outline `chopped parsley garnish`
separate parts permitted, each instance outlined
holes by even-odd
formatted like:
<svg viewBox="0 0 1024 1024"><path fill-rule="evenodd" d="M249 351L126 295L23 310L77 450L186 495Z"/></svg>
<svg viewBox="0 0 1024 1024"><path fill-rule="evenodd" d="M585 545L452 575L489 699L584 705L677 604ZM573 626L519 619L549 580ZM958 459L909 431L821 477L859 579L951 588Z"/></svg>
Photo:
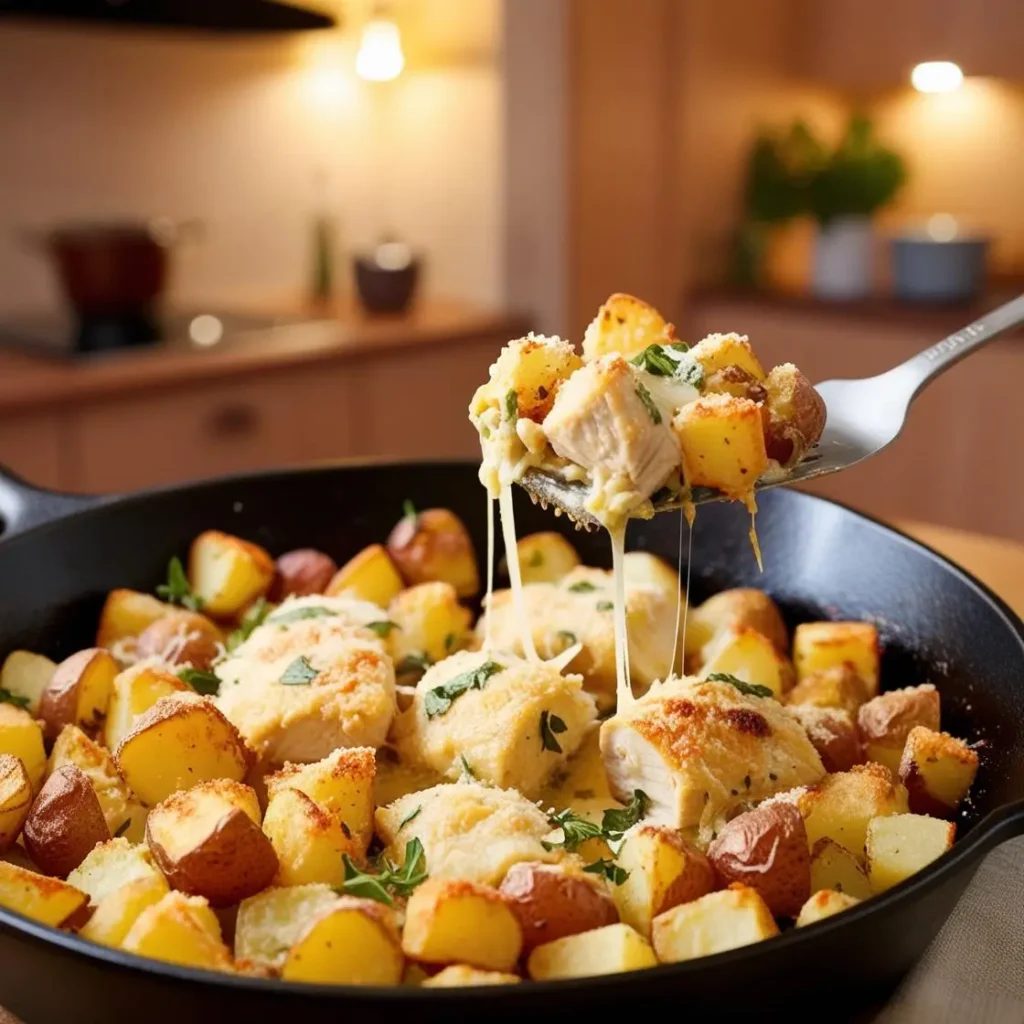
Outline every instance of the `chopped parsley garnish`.
<svg viewBox="0 0 1024 1024"><path fill-rule="evenodd" d="M30 703L29 698L16 694L5 688L0 687L0 704L7 703L23 709L27 709Z"/></svg>
<svg viewBox="0 0 1024 1024"><path fill-rule="evenodd" d="M622 885L629 878L630 872L617 865L613 860L600 859L582 867L584 872L600 875L616 886Z"/></svg>
<svg viewBox="0 0 1024 1024"><path fill-rule="evenodd" d="M415 672L422 672L431 667L434 662L423 652L411 652L405 655L396 667L396 672L400 675Z"/></svg>
<svg viewBox="0 0 1024 1024"><path fill-rule="evenodd" d="M662 424L662 416L658 407L650 393L641 381L636 381L636 392L637 396L645 407L652 421L656 425Z"/></svg>
<svg viewBox="0 0 1024 1024"><path fill-rule="evenodd" d="M581 817L570 809L566 809L549 817L549 823L555 828L561 828L563 835L561 843L541 841L541 844L548 852L561 845L568 852L573 852L583 843L590 839L604 837L603 827Z"/></svg>
<svg viewBox="0 0 1024 1024"><path fill-rule="evenodd" d="M537 568L543 565L544 561L543 553L539 549L535 549L530 555L526 563L527 566L531 568Z"/></svg>
<svg viewBox="0 0 1024 1024"><path fill-rule="evenodd" d="M454 700L470 689L482 690L491 676L502 671L504 666L489 660L478 667L457 676L447 682L428 691L424 701L424 709L429 719L445 713L450 709Z"/></svg>
<svg viewBox="0 0 1024 1024"><path fill-rule="evenodd" d="M668 348L684 353L689 352L690 348L689 344L679 341L669 344Z"/></svg>
<svg viewBox="0 0 1024 1024"><path fill-rule="evenodd" d="M402 819L399 824L397 831L401 831L404 827L412 822L422 811L422 805L419 805Z"/></svg>
<svg viewBox="0 0 1024 1024"><path fill-rule="evenodd" d="M507 418L514 423L518 417L518 405L516 391L510 388L505 397L505 410Z"/></svg>
<svg viewBox="0 0 1024 1024"><path fill-rule="evenodd" d="M595 591L597 588L594 584L586 580L581 580L569 586L567 591L577 593L587 593Z"/></svg>
<svg viewBox="0 0 1024 1024"><path fill-rule="evenodd" d="M347 853L343 855L345 875L341 888L342 893L370 899L392 906L396 897L406 897L428 877L423 848L419 839L413 839L406 844L404 863L400 868L384 858L378 863L376 872L363 872L355 865Z"/></svg>
<svg viewBox="0 0 1024 1024"><path fill-rule="evenodd" d="M338 612L323 606L304 606L271 615L268 621L276 625L284 625L300 621L318 618L336 616Z"/></svg>
<svg viewBox="0 0 1024 1024"><path fill-rule="evenodd" d="M221 680L214 672L192 668L183 668L177 673L177 677L187 684L196 692L202 695L213 696L218 694Z"/></svg>
<svg viewBox="0 0 1024 1024"><path fill-rule="evenodd" d="M131 825L133 819L129 818L120 824L114 833L112 838L118 838L124 835Z"/></svg>
<svg viewBox="0 0 1024 1024"><path fill-rule="evenodd" d="M724 682L733 686L745 695L767 698L773 697L774 693L769 687L757 684L750 684L729 673L714 672L707 676L707 681Z"/></svg>
<svg viewBox="0 0 1024 1024"><path fill-rule="evenodd" d="M410 499L405 499L403 503L403 517L415 523L418 517L418 514L414 504Z"/></svg>
<svg viewBox="0 0 1024 1024"><path fill-rule="evenodd" d="M650 800L642 790L635 790L631 801L627 807L607 809L604 813L601 825L606 838L614 842L619 840L623 834L645 817Z"/></svg>
<svg viewBox="0 0 1024 1024"><path fill-rule="evenodd" d="M567 630L560 630L557 634L558 637L565 642L567 647L575 645L578 641L578 637L574 632Z"/></svg>
<svg viewBox="0 0 1024 1024"><path fill-rule="evenodd" d="M677 368L677 361L667 354L663 346L656 344L650 344L642 352L631 360L633 364L654 376L665 377L670 377L675 375Z"/></svg>
<svg viewBox="0 0 1024 1024"><path fill-rule="evenodd" d="M309 685L319 674L319 670L315 669L305 655L300 655L289 664L280 678L279 682L286 685Z"/></svg>
<svg viewBox="0 0 1024 1024"><path fill-rule="evenodd" d="M463 772L466 776L472 779L476 779L476 775L474 771L464 754L459 754Z"/></svg>
<svg viewBox="0 0 1024 1024"><path fill-rule="evenodd" d="M642 371L658 377L675 378L685 382L698 389L702 387L704 382L704 369L692 356L688 355L689 347L684 343L675 343L667 346L655 344L650 345L630 361Z"/></svg>
<svg viewBox="0 0 1024 1024"><path fill-rule="evenodd" d="M261 597L247 609L242 618L239 625L227 638L226 647L229 652L233 651L248 639L257 627L263 624L272 610L271 604Z"/></svg>
<svg viewBox="0 0 1024 1024"><path fill-rule="evenodd" d="M613 610L614 606L613 602L605 600L597 603L597 610L600 612Z"/></svg>
<svg viewBox="0 0 1024 1024"><path fill-rule="evenodd" d="M156 591L157 595L169 603L180 605L194 611L201 611L204 601L193 593L182 563L178 556L173 556L168 565L167 582L157 586Z"/></svg>
<svg viewBox="0 0 1024 1024"><path fill-rule="evenodd" d="M562 754L562 749L556 738L556 734L564 733L567 729L566 723L559 717L545 710L540 713L540 734L542 742L542 749Z"/></svg>
<svg viewBox="0 0 1024 1024"><path fill-rule="evenodd" d="M390 620L380 620L367 623L365 627L373 632L379 637L386 638L393 630L402 628L398 624Z"/></svg>
<svg viewBox="0 0 1024 1024"><path fill-rule="evenodd" d="M604 811L601 825L595 824L579 816L569 809L557 813L549 817L549 822L553 827L562 828L564 838L560 844L542 841L542 846L549 851L560 845L568 852L573 852L584 842L592 838L600 838L610 843L619 843L625 832L645 816L650 800L643 791L635 790L630 804L624 808L610 808Z"/></svg>

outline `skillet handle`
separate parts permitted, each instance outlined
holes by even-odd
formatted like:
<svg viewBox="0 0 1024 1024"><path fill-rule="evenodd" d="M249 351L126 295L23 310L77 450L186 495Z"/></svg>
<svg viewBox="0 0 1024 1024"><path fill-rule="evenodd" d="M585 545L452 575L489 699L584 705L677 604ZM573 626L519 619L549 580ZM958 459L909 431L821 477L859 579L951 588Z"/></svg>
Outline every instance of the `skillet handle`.
<svg viewBox="0 0 1024 1024"><path fill-rule="evenodd" d="M38 488L30 484L0 464L0 539L6 539L31 528L93 506L103 501L102 497L60 493Z"/></svg>

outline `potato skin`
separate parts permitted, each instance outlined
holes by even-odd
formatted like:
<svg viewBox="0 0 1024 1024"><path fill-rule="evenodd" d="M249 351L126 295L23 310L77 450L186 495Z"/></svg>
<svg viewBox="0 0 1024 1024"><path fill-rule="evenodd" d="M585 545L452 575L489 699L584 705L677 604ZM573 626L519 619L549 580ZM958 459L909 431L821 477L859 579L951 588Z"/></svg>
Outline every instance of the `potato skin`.
<svg viewBox="0 0 1024 1024"><path fill-rule="evenodd" d="M726 824L708 849L708 856L720 877L727 883L739 882L757 891L775 916L795 917L810 895L810 856L805 828L799 811L794 805L779 803L760 807L740 815Z"/></svg>
<svg viewBox="0 0 1024 1024"><path fill-rule="evenodd" d="M812 744L818 752L828 773L845 771L864 760L856 724L850 713L842 708L820 707L812 705L790 705L789 710L799 719Z"/></svg>
<svg viewBox="0 0 1024 1024"><path fill-rule="evenodd" d="M574 876L559 866L536 862L520 862L510 868L499 888L520 923L523 933L524 954L540 945L571 935L618 922L618 913L610 896L590 881Z"/></svg>
<svg viewBox="0 0 1024 1024"><path fill-rule="evenodd" d="M275 564L275 576L267 596L270 601L279 603L288 596L305 596L325 593L328 585L338 570L338 566L330 556L316 549L306 548L287 552L278 557Z"/></svg>
<svg viewBox="0 0 1024 1024"><path fill-rule="evenodd" d="M824 428L827 414L825 403L805 376L792 364L782 364L771 371L765 381L767 418L765 425L765 440L768 456L784 466L792 466L819 440Z"/></svg>
<svg viewBox="0 0 1024 1024"><path fill-rule="evenodd" d="M54 740L67 724L78 724L87 732L93 723L77 723L78 687L85 672L99 670L92 664L98 660L108 660L111 683L117 672L117 665L110 653L102 648L89 648L72 655L58 665L49 684L43 692L40 704L39 717L44 723L44 737L50 741Z"/></svg>
<svg viewBox="0 0 1024 1024"><path fill-rule="evenodd" d="M466 528L460 519L448 509L435 508L422 511L415 516L405 516L392 529L387 542L387 551L408 585L437 581L451 583L460 598L472 597L480 590L479 575L474 549Z"/></svg>
<svg viewBox="0 0 1024 1024"><path fill-rule="evenodd" d="M175 638L185 638L176 652L166 659L171 664L190 664L195 669L208 670L219 653L218 643L222 640L222 633L215 624L203 615L186 610L173 612L154 622L143 631L138 638L136 652L139 658L143 659L163 654Z"/></svg>
<svg viewBox="0 0 1024 1024"><path fill-rule="evenodd" d="M24 825L23 834L26 849L35 864L45 873L64 878L79 865L96 845L110 840L111 835L96 793L87 776L78 767L68 764L56 769L47 780L34 801Z"/></svg>

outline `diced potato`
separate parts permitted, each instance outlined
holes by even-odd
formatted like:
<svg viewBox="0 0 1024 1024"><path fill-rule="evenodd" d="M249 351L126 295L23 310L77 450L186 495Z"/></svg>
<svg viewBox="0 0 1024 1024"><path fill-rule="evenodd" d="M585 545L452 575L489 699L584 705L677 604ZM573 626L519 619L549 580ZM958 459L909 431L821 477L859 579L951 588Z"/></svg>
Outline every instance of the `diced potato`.
<svg viewBox="0 0 1024 1024"><path fill-rule="evenodd" d="M894 774L898 772L907 736L915 726L921 726L937 732L940 721L940 697L933 685L923 685L883 693L863 705L858 712L858 729L867 760L884 764Z"/></svg>
<svg viewBox="0 0 1024 1024"><path fill-rule="evenodd" d="M461 646L472 619L470 611L459 604L455 590L448 583L436 582L420 584L402 591L388 605L388 618L398 626L389 634L389 644L396 667L400 668L404 660L411 655L424 655L436 664Z"/></svg>
<svg viewBox="0 0 1024 1024"><path fill-rule="evenodd" d="M778 927L763 899L753 889L734 883L727 889L708 894L695 901L678 906L654 918L652 932L654 949L660 962L679 962L717 953L754 943L778 935Z"/></svg>
<svg viewBox="0 0 1024 1024"><path fill-rule="evenodd" d="M769 639L780 654L785 654L789 647L789 635L779 608L767 593L753 588L733 588L714 595L698 606L691 609L688 617L685 644L688 671L693 672L703 664L708 646L719 634L731 628L747 627L755 630Z"/></svg>
<svg viewBox="0 0 1024 1024"><path fill-rule="evenodd" d="M675 343L676 339L673 325L667 323L655 308L631 295L616 292L602 305L594 319L586 329L582 346L584 360L589 362L610 353L618 353L629 359L639 355L651 344L665 345Z"/></svg>
<svg viewBox="0 0 1024 1024"><path fill-rule="evenodd" d="M738 366L760 382L764 381L766 377L765 371L755 355L747 337L730 333L731 334L710 334L692 347L690 351L695 360L700 364L708 376L732 366Z"/></svg>
<svg viewBox="0 0 1024 1024"><path fill-rule="evenodd" d="M106 649L92 648L76 653L59 664L41 698L39 714L45 725L45 735L48 740L55 739L65 725L75 724L88 733L95 733L101 726L107 711L114 679L119 671L118 663Z"/></svg>
<svg viewBox="0 0 1024 1024"><path fill-rule="evenodd" d="M846 894L859 900L868 899L871 894L867 873L860 858L830 839L822 838L816 842L811 854L811 891L832 890Z"/></svg>
<svg viewBox="0 0 1024 1024"><path fill-rule="evenodd" d="M0 688L28 702L24 709L34 716L39 714L42 695L49 683L57 666L53 661L43 655L21 650L14 650L7 656L0 671Z"/></svg>
<svg viewBox="0 0 1024 1024"><path fill-rule="evenodd" d="M805 675L790 692L787 697L787 704L843 709L855 717L860 706L868 700L868 693L865 683L849 664L841 664Z"/></svg>
<svg viewBox="0 0 1024 1024"><path fill-rule="evenodd" d="M270 888L241 902L236 921L234 942L236 958L243 959L278 967L283 964L290 950L321 912L337 903L338 894L327 884L311 884L288 887Z"/></svg>
<svg viewBox="0 0 1024 1024"><path fill-rule="evenodd" d="M193 595L202 601L202 610L213 617L230 617L236 615L258 597L265 594L273 580L275 571L274 562L263 548L220 531L209 530L199 535L191 545L188 563L188 576Z"/></svg>
<svg viewBox="0 0 1024 1024"><path fill-rule="evenodd" d="M621 973L657 966L658 961L650 942L627 924L617 923L594 930L562 938L538 947L530 955L527 962L527 972L532 980L543 981Z"/></svg>
<svg viewBox="0 0 1024 1024"><path fill-rule="evenodd" d="M28 815L33 799L31 782L20 759L8 754L0 754L0 851L5 850L15 842Z"/></svg>
<svg viewBox="0 0 1024 1024"><path fill-rule="evenodd" d="M156 658L167 664L178 665L186 664L199 670L208 670L223 652L224 635L220 628L207 616L185 609L175 609L148 626L136 639L135 656L140 659Z"/></svg>
<svg viewBox="0 0 1024 1024"><path fill-rule="evenodd" d="M650 590L660 594L673 601L678 601L682 588L679 573L675 566L651 552L638 550L626 553L623 560L623 568L627 592L639 590Z"/></svg>
<svg viewBox="0 0 1024 1024"><path fill-rule="evenodd" d="M266 778L268 797L272 799L281 789L289 787L300 791L343 824L354 842L355 856L364 856L373 834L375 758L373 747L341 748L321 761L306 765L286 764L282 770Z"/></svg>
<svg viewBox="0 0 1024 1024"><path fill-rule="evenodd" d="M270 601L279 603L289 596L304 596L324 594L330 582L334 577L338 568L333 558L321 551L309 548L291 550L279 556L275 563L275 578L267 596Z"/></svg>
<svg viewBox="0 0 1024 1024"><path fill-rule="evenodd" d="M941 817L950 817L969 790L977 773L979 761L977 753L961 740L918 725L908 733L899 768L899 777L907 788L910 810L915 813Z"/></svg>
<svg viewBox="0 0 1024 1024"><path fill-rule="evenodd" d="M796 704L790 704L788 709L802 724L808 737L818 753L827 772L843 772L864 761L857 727L850 713L841 708Z"/></svg>
<svg viewBox="0 0 1024 1024"><path fill-rule="evenodd" d="M154 806L175 791L186 789L202 781L223 778L242 781L255 758L235 728L210 699L188 692L160 698L151 708L138 718L115 752L116 762L125 779L144 805Z"/></svg>
<svg viewBox="0 0 1024 1024"><path fill-rule="evenodd" d="M178 965L230 972L232 968L230 953L222 941L219 921L204 899L171 891L141 912L125 937L121 947L127 951Z"/></svg>
<svg viewBox="0 0 1024 1024"><path fill-rule="evenodd" d="M479 573L473 543L463 522L450 509L432 508L417 513L404 515L391 531L387 544L388 553L407 584L414 585L430 582L442 582L450 584L460 598L472 598L480 589Z"/></svg>
<svg viewBox="0 0 1024 1024"><path fill-rule="evenodd" d="M348 985L397 985L402 978L404 963L395 916L390 908L372 900L343 896L321 912L288 953L281 970L282 980L314 983Z"/></svg>
<svg viewBox="0 0 1024 1024"><path fill-rule="evenodd" d="M150 876L136 878L117 888L100 899L80 933L84 937L103 945L116 948L122 946L126 937L142 913L160 902L169 892L168 884L161 874L155 873Z"/></svg>
<svg viewBox="0 0 1024 1024"><path fill-rule="evenodd" d="M847 664L864 682L869 697L877 695L879 686L879 645L877 629L872 623L843 621L803 623L797 626L793 636L793 653L798 682L817 672Z"/></svg>
<svg viewBox="0 0 1024 1024"><path fill-rule="evenodd" d="M340 821L298 789L282 787L271 798L264 817L263 830L269 839L277 856L279 868L274 883L281 886L302 885L319 882L340 888L344 880L343 854L359 856L355 839L346 837Z"/></svg>
<svg viewBox="0 0 1024 1024"><path fill-rule="evenodd" d="M715 873L705 855L684 841L677 831L666 827L640 824L626 834L617 858L617 865L630 874L621 884L612 886L611 892L621 920L646 937L650 937L652 920L658 915L679 904L691 901L712 891L716 884Z"/></svg>
<svg viewBox="0 0 1024 1024"><path fill-rule="evenodd" d="M954 823L918 814L898 814L874 819L868 825L866 843L869 881L873 892L880 893L898 884L924 868L953 846L956 830Z"/></svg>
<svg viewBox="0 0 1024 1024"><path fill-rule="evenodd" d="M769 687L776 699L780 699L793 682L793 669L787 659L779 654L770 640L750 627L730 627L718 635L707 647L707 657L700 674L705 678L714 673L723 673L731 675L745 682Z"/></svg>
<svg viewBox="0 0 1024 1024"><path fill-rule="evenodd" d="M29 713L9 703L0 703L0 754L8 754L21 760L35 792L41 786L46 769L46 756L41 723L32 718Z"/></svg>
<svg viewBox="0 0 1024 1024"><path fill-rule="evenodd" d="M121 836L97 845L74 871L69 874L67 881L88 894L91 904L97 904L117 889L140 879L162 877L147 846L134 845Z"/></svg>
<svg viewBox="0 0 1024 1024"><path fill-rule="evenodd" d="M672 425L681 446L684 479L692 486L714 488L732 500L743 500L751 496L757 480L768 467L760 408L755 402L725 394L706 395L682 408L675 417Z"/></svg>
<svg viewBox="0 0 1024 1024"><path fill-rule="evenodd" d="M101 613L95 643L97 647L110 648L117 642L125 639L138 637L148 626L173 610L172 606L148 594L126 589L116 589L109 593Z"/></svg>
<svg viewBox="0 0 1024 1024"><path fill-rule="evenodd" d="M146 711L162 697L171 695L177 692L189 692L190 687L176 676L152 664L142 664L133 666L120 673L115 679L103 732L104 743L109 750L114 751L130 730L136 719Z"/></svg>
<svg viewBox="0 0 1024 1024"><path fill-rule="evenodd" d="M796 921L796 927L803 927L832 916L858 904L861 900L845 892L823 889L814 893L803 906Z"/></svg>
<svg viewBox="0 0 1024 1024"><path fill-rule="evenodd" d="M406 955L423 962L442 964L462 963L483 969L510 972L518 960L523 944L523 935L518 919L500 893L491 887L460 879L429 878L414 891L408 902L401 946Z"/></svg>
<svg viewBox="0 0 1024 1024"><path fill-rule="evenodd" d="M531 336L512 340L503 347L496 361L490 368L488 382L476 390L470 405L470 417L478 417L489 408L501 407L503 417L506 411L504 407L509 392L516 392L516 416L538 423L542 421L551 409L559 388L583 363L571 344L555 337Z"/></svg>
<svg viewBox="0 0 1024 1024"><path fill-rule="evenodd" d="M580 564L580 558L572 544L561 534L554 532L540 532L521 537L516 545L523 583L555 583Z"/></svg>
<svg viewBox="0 0 1024 1024"><path fill-rule="evenodd" d="M348 595L374 604L385 609L390 602L404 587L404 581L386 549L381 544L373 544L363 549L338 570L325 591L328 596Z"/></svg>
<svg viewBox="0 0 1024 1024"><path fill-rule="evenodd" d="M824 401L800 370L792 364L783 364L772 369L765 381L767 419L766 428L766 445L769 456L784 466L792 466L819 440L825 425L827 413Z"/></svg>
<svg viewBox="0 0 1024 1024"><path fill-rule="evenodd" d="M441 988L490 986L521 983L519 975L492 971L484 971L465 965L452 965L423 980L422 987L431 988Z"/></svg>
<svg viewBox="0 0 1024 1024"><path fill-rule="evenodd" d="M0 859L0 906L23 915L41 923L55 927L59 926L85 907L88 898L86 894L73 886L57 879L48 877L6 861Z"/></svg>

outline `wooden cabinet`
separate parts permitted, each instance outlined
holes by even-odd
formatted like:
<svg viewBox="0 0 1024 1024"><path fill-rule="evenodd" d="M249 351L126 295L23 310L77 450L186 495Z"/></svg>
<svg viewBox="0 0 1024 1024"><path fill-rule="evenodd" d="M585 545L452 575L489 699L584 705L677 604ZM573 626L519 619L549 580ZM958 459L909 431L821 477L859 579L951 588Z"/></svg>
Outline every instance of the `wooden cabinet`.
<svg viewBox="0 0 1024 1024"><path fill-rule="evenodd" d="M67 431L63 417L56 413L37 413L0 417L0 464L40 486L57 489L67 486L65 443Z"/></svg>

